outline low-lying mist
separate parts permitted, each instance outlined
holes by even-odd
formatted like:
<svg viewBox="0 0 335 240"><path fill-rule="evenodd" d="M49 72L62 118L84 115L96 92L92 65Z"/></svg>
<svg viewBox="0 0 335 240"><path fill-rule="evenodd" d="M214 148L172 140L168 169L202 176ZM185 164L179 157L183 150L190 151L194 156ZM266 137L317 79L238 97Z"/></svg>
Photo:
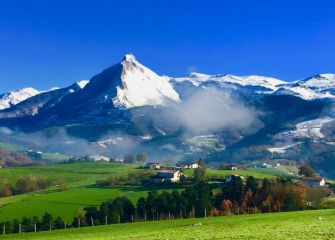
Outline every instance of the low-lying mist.
<svg viewBox="0 0 335 240"><path fill-rule="evenodd" d="M191 135L210 134L218 132L226 128L247 130L257 119L257 112L253 109L248 107L240 100L235 97L231 94L214 88L208 88L206 89L202 89L196 92L187 99L178 104L171 105L167 107L159 108L150 108L133 114L133 120L141 129L147 127L146 123L150 122L152 127L170 132L181 130L186 133Z"/></svg>

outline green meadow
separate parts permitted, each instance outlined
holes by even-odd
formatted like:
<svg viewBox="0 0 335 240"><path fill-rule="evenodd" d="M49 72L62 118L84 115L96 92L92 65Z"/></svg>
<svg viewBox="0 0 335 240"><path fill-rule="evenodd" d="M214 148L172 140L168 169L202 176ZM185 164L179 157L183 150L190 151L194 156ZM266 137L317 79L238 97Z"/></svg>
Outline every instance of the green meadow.
<svg viewBox="0 0 335 240"><path fill-rule="evenodd" d="M207 169L206 172L207 176L211 178L224 178L230 175L237 174L245 177L252 176L256 178L257 179L262 179L266 178L271 179L276 177L275 175L258 171L257 169L251 170L227 170L211 169ZM184 171L186 175L192 175L193 171L192 169L186 169Z"/></svg>
<svg viewBox="0 0 335 240"><path fill-rule="evenodd" d="M8 197L0 198L0 221L19 219L25 217L42 216L46 211L55 216L60 216L67 221L72 221L77 209L89 206L98 206L101 202L115 198L119 196L126 196L135 203L138 198L146 195L148 191L157 190L165 190L170 191L178 187L171 186L166 188L131 186L102 187L95 184L97 180L105 180L112 176L125 176L134 171L151 171L149 170L139 169L137 164L121 164L97 162L81 162L83 163L60 164L52 164L28 167L20 167L6 168L0 171L0 186L9 183L14 184L18 177L32 175L52 179L55 183L49 189L32 193ZM207 173L209 177L224 177L233 174L240 174L244 176L253 176L257 178L272 178L276 176L251 170L241 170L237 171L208 169ZM60 180L66 183L67 188L61 192L56 182ZM186 175L192 175L192 170L185 170Z"/></svg>
<svg viewBox="0 0 335 240"><path fill-rule="evenodd" d="M162 239L174 239L178 240L187 239L206 239L210 240L215 239L255 239L259 240L272 239L278 239L285 240L294 239L298 240L315 239L323 240L335 239L335 210L316 210L312 211L288 212L278 213L215 217L149 222L144 222L91 227L63 230L54 230L45 232L14 234L0 237L3 239L23 239L27 240L31 239L70 240L79 240L84 239L88 240L139 239L153 240Z"/></svg>
<svg viewBox="0 0 335 240"><path fill-rule="evenodd" d="M105 163L92 163L87 162L83 163L59 164L40 166L28 167L6 168L0 171L0 185L7 183L15 183L16 179L22 176L32 175L51 179L55 181L55 185L46 190L26 194L0 198L0 221L11 220L24 217L42 216L46 211L55 216L60 216L68 222L72 220L77 209L89 206L97 206L101 203L107 200L114 199L119 196L126 196L134 202L141 196L146 196L147 192L153 190L162 190L154 187L145 188L138 186L127 186L105 187L96 185L96 180L105 180L112 176L126 176L129 172L136 171L148 171L146 170L138 169L136 165ZM67 188L63 191L60 190L57 184L58 179L66 182ZM163 189L169 191L174 189L170 187Z"/></svg>
<svg viewBox="0 0 335 240"><path fill-rule="evenodd" d="M81 162L83 163L59 164L51 164L38 166L26 167L15 167L7 168L3 169L0 173L0 186L7 182L15 182L16 179L22 176L32 175L51 179L56 181L61 180L65 181L70 187L77 187L90 185L96 183L96 180L105 179L111 176L126 176L130 170L138 171L137 165L107 163Z"/></svg>

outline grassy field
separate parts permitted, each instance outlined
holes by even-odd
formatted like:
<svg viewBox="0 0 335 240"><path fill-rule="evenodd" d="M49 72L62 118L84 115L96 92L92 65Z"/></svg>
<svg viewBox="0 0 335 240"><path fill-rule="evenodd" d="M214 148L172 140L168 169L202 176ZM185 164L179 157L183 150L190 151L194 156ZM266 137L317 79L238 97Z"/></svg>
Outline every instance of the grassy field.
<svg viewBox="0 0 335 240"><path fill-rule="evenodd" d="M148 240L165 239L175 239L179 240L186 239L254 239L262 240L269 239L279 239L283 240L294 239L300 240L313 239L335 239L335 210L319 210L315 211L308 211L281 213L262 214L220 217L177 220L154 222L147 222L90 227L78 229L58 230L45 232L16 234L3 236L2 239L30 239L71 240L88 239L86 240L125 239L144 239ZM200 227L198 223L202 224Z"/></svg>
<svg viewBox="0 0 335 240"><path fill-rule="evenodd" d="M37 216L42 216L46 211L50 213L54 216L60 216L68 222L72 221L76 211L79 208L83 208L89 206L97 206L104 201L114 199L119 196L125 196L135 203L139 197L146 196L148 191L157 189L151 188L144 189L141 187L131 187L133 186L126 187L119 186L117 187L102 188L88 187L76 187L62 192L58 191L49 191L38 193L13 196L13 197L0 199L0 203L4 205L0 209L0 222L4 220L12 220L16 218L20 219L24 216L30 217ZM166 188L167 192L173 188Z"/></svg>
<svg viewBox="0 0 335 240"><path fill-rule="evenodd" d="M291 174L293 173L286 168L281 166L277 168L253 168L247 169L251 171L256 171L262 173L273 175L286 177L291 176L291 177L295 175L296 174Z"/></svg>
<svg viewBox="0 0 335 240"><path fill-rule="evenodd" d="M41 177L48 178L52 180L59 180L61 179L65 181L69 184L69 187L74 187L85 186L95 184L96 180L101 179L106 179L111 176L123 176L127 175L130 170L136 171L137 165L118 164L110 163L104 163L82 162L84 163L60 164L52 164L39 166L25 167L19 167L7 168L3 169L0 173L0 186L7 182L14 182L18 177L23 176L33 175Z"/></svg>
<svg viewBox="0 0 335 240"><path fill-rule="evenodd" d="M22 176L33 175L54 180L55 184L48 189L43 191L9 197L0 198L0 221L11 220L16 218L21 219L24 217L42 216L46 211L56 216L60 216L66 220L71 221L77 209L93 205L99 205L101 202L125 195L135 202L140 196L146 196L147 192L153 190L160 190L156 188L148 188L144 189L138 186L101 187L95 185L97 180L105 180L112 176L126 176L129 172L136 171L147 171L149 170L138 169L138 165L133 165L125 164L84 162L82 163L60 164L52 164L39 166L25 167L6 168L0 171L0 186L6 183L15 183L16 179ZM208 176L217 178L227 176L233 174L240 174L244 176L253 176L257 178L272 178L276 176L249 170L243 171L244 170L235 171L207 169ZM59 191L56 181L61 180L66 181L68 188L64 191ZM192 175L192 170L186 170L186 175ZM177 187L173 186L165 189L169 191Z"/></svg>
<svg viewBox="0 0 335 240"><path fill-rule="evenodd" d="M223 178L230 175L237 174L245 177L249 176L253 176L257 179L262 179L267 178L271 179L276 177L277 176L266 173L260 172L256 170L236 170L238 171L232 170L227 170L211 169L207 169L206 172L207 176L213 178ZM184 171L186 175L187 175L191 176L194 170L188 169Z"/></svg>
<svg viewBox="0 0 335 240"><path fill-rule="evenodd" d="M0 171L0 185L7 183L13 183L21 176L33 175L48 178L53 180L57 180L61 179L68 183L68 188L64 191L60 191L56 185L47 190L26 194L9 197L0 198L0 221L18 219L25 217L42 216L46 211L56 216L60 216L66 220L71 221L77 209L93 205L95 206L100 205L101 202L115 198L119 196L126 196L135 203L140 196L146 196L147 192L153 190L165 190L170 191L177 187L160 188L158 189L153 187L144 189L144 188L137 186L100 187L95 185L96 180L105 180L112 176L125 176L132 171L145 171L137 169L137 165L106 163L96 163L86 162L84 163L62 164L57 164L41 166L9 168Z"/></svg>

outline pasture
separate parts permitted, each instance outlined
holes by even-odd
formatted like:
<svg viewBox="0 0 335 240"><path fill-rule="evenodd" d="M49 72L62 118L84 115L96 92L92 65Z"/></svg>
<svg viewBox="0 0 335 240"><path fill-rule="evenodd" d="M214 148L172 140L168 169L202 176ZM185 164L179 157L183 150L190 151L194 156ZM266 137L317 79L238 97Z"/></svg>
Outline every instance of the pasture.
<svg viewBox="0 0 335 240"><path fill-rule="evenodd" d="M224 178L230 175L237 174L245 177L252 176L256 178L257 179L262 179L266 178L271 179L276 177L277 176L268 173L264 173L257 170L258 169L248 170L229 170L211 169L207 169L206 171L206 175L210 178ZM186 175L191 176L193 172L193 170L191 169L184 170L184 171Z"/></svg>
<svg viewBox="0 0 335 240"><path fill-rule="evenodd" d="M79 163L57 164L42 165L40 166L6 168L0 171L0 186L9 183L14 184L18 177L32 175L50 179L56 183L46 190L20 195L0 198L0 221L4 221L36 216L41 217L46 211L55 216L60 216L68 222L72 220L78 208L84 208L88 206L98 206L102 202L113 199L119 196L126 196L135 203L138 198L146 195L148 191L157 190L165 190L170 191L181 187L177 185L164 187L160 186L155 187L125 186L104 187L96 185L96 180L105 180L111 177L126 176L130 173L138 171L153 171L149 170L139 169L137 164L122 164L99 162L83 162ZM236 171L209 169L206 172L209 177L216 178L221 178L233 174L239 174L243 176L253 176L256 178L273 178L276 176L251 170L240 170ZM66 184L66 188L62 192L59 188L58 181L61 181ZM185 170L185 175L192 175L192 170Z"/></svg>
<svg viewBox="0 0 335 240"><path fill-rule="evenodd" d="M179 240L188 239L256 239L260 240L271 239L279 239L283 240L294 239L300 240L311 239L335 239L335 210L315 210L313 211L287 212L278 213L215 217L186 219L179 220L117 224L105 226L88 227L79 229L57 230L44 232L15 234L2 236L2 239L23 239L27 240L31 239L70 240L77 240L84 239L88 240L123 239L144 239L148 240L165 239L175 239Z"/></svg>
<svg viewBox="0 0 335 240"><path fill-rule="evenodd" d="M51 179L55 181L61 180L66 182L67 188L61 192L57 185L55 185L46 190L26 194L0 198L0 221L11 220L24 217L42 216L46 211L56 216L60 216L68 221L72 221L75 211L79 208L100 205L101 202L115 198L119 196L126 196L134 202L141 196L146 196L147 192L158 189L153 187L145 189L139 186L129 186L103 187L95 185L97 180L104 180L111 176L125 176L131 171L146 171L137 169L137 165L106 163L92 163L87 162L83 163L59 164L40 166L28 167L6 168L0 172L0 186L6 183L14 183L16 179L22 176L32 175ZM170 187L165 190L170 190Z"/></svg>

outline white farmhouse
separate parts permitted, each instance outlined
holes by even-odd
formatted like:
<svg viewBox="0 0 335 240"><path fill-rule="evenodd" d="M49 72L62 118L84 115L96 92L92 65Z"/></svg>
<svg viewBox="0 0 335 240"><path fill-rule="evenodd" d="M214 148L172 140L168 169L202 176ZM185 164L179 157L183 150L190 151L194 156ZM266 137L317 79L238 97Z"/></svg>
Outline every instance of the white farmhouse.
<svg viewBox="0 0 335 240"><path fill-rule="evenodd" d="M197 163L191 163L193 164L189 164L188 167L188 168L193 169L199 168L199 164Z"/></svg>
<svg viewBox="0 0 335 240"><path fill-rule="evenodd" d="M159 183L160 182L179 182L181 174L179 170L162 170L158 172L156 176L152 177L152 178L154 181Z"/></svg>
<svg viewBox="0 0 335 240"><path fill-rule="evenodd" d="M185 163L181 164L178 164L178 167L186 169L194 169L199 168L199 164L197 163Z"/></svg>
<svg viewBox="0 0 335 240"><path fill-rule="evenodd" d="M312 186L325 186L326 184L326 182L324 178L318 177L305 177L301 179L301 182L307 185Z"/></svg>

